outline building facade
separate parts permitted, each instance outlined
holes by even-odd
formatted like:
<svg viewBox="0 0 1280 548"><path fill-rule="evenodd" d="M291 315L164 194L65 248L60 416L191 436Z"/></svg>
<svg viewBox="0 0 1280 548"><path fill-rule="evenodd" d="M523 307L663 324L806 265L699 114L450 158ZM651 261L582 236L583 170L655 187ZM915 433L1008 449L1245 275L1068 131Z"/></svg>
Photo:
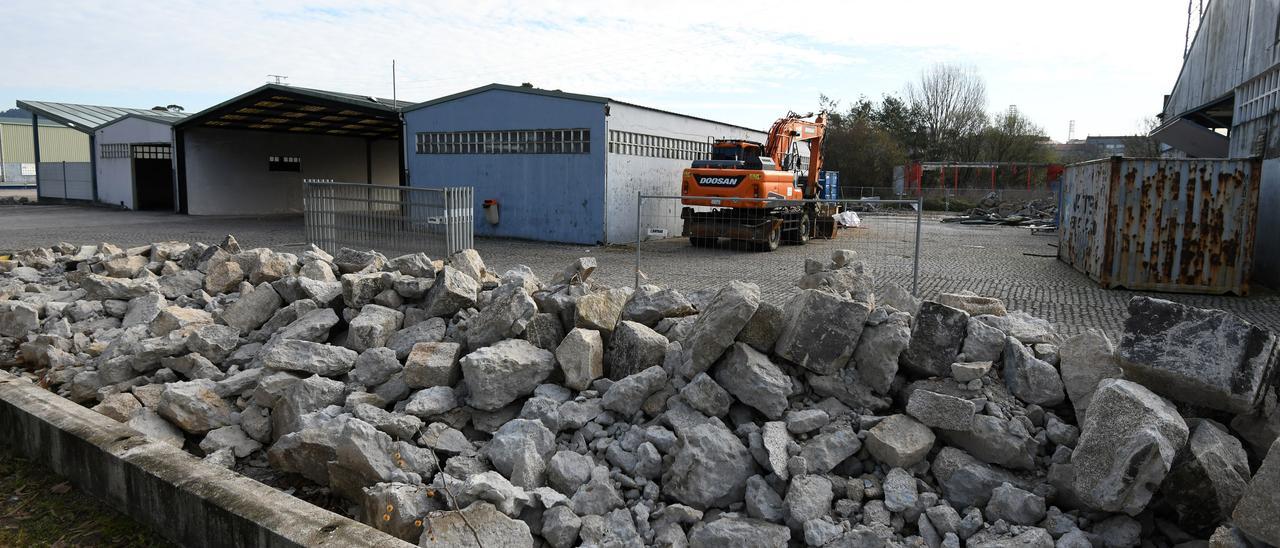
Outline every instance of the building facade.
<svg viewBox="0 0 1280 548"><path fill-rule="evenodd" d="M0 185L34 185L36 177L36 157L30 116L25 118L0 118ZM85 134L52 122L41 121L39 125L40 136L41 162L87 162L89 158L89 139Z"/></svg>
<svg viewBox="0 0 1280 548"><path fill-rule="evenodd" d="M709 157L712 140L720 138L743 138L764 142L765 133L748 128L654 109L601 97L495 84L411 106L403 113L407 136L406 151L409 183L417 187L474 186L477 207L497 208L497 224L477 214L476 235L584 244L635 242L638 194L676 196L680 194L680 174L694 160ZM645 212L646 219L662 219L667 226L678 223L678 206L672 211Z"/></svg>

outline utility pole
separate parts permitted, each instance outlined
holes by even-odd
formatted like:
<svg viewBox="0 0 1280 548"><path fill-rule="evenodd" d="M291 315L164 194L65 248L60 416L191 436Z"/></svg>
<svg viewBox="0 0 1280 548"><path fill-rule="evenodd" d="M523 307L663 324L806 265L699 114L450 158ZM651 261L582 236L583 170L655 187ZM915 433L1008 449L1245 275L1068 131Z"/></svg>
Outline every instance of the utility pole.
<svg viewBox="0 0 1280 548"><path fill-rule="evenodd" d="M1069 130L1067 142L1069 143L1074 137L1075 125L1075 120L1070 120L1069 125Z"/></svg>
<svg viewBox="0 0 1280 548"><path fill-rule="evenodd" d="M288 79L288 76L282 75L268 74L267 77L274 79L274 82L268 82L273 83L277 85L290 85L283 81Z"/></svg>

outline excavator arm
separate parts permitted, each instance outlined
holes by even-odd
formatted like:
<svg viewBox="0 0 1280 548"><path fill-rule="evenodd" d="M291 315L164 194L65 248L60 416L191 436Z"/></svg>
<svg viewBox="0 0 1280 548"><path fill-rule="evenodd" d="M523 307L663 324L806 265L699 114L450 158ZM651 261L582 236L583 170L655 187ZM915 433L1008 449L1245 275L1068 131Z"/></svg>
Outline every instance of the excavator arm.
<svg viewBox="0 0 1280 548"><path fill-rule="evenodd" d="M814 114L799 115L789 111L786 116L777 120L770 129L765 150L766 154L774 160L775 164L781 166L785 164L784 159L795 143L807 142L810 150L809 167L803 192L805 198L817 198L820 187L818 181L819 173L823 165L822 150L825 128L825 113L819 113L813 121L806 120Z"/></svg>

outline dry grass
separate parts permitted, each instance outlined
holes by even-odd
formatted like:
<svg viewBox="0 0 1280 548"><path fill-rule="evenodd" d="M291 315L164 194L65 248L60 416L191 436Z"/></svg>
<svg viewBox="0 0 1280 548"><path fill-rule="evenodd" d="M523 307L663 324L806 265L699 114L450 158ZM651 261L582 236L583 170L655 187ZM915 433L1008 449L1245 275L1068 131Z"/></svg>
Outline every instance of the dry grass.
<svg viewBox="0 0 1280 548"><path fill-rule="evenodd" d="M97 499L73 488L61 478L49 470L33 462L0 454L0 547L36 546L55 547L136 547L171 546L173 545L125 515L115 511Z"/></svg>

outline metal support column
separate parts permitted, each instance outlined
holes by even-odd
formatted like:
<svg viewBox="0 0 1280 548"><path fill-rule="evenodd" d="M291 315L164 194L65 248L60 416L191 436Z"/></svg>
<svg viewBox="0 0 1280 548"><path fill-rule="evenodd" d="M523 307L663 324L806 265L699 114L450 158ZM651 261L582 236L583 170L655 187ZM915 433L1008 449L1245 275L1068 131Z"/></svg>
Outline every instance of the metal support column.
<svg viewBox="0 0 1280 548"><path fill-rule="evenodd" d="M38 115L32 112L32 123L33 143L34 159L36 170L35 175L37 190L37 200L44 198L41 192L40 169L40 151Z"/></svg>
<svg viewBox="0 0 1280 548"><path fill-rule="evenodd" d="M640 248L642 239L641 228L641 215L643 195L638 190L637 195L637 205L636 212L637 216L636 223L636 240L635 277L634 288L638 290L640 286L640 265L641 257Z"/></svg>
<svg viewBox="0 0 1280 548"><path fill-rule="evenodd" d="M916 208L917 212L915 245L913 265L912 282L912 294L919 298L919 271L921 243L923 200L923 196L920 196L917 201Z"/></svg>

